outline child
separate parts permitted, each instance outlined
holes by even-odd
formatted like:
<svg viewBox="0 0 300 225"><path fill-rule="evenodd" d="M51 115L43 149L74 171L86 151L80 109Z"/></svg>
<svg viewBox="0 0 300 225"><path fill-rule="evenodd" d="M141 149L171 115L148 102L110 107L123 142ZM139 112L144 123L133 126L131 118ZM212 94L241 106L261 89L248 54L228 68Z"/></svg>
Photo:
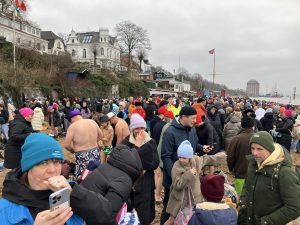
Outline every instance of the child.
<svg viewBox="0 0 300 225"><path fill-rule="evenodd" d="M102 131L103 135L103 137L100 142L101 152L100 151L101 158L101 162L106 162L107 160L108 155L111 153L112 147L112 142L114 135L114 131L109 121L109 119L107 115L104 115L100 117L100 130Z"/></svg>
<svg viewBox="0 0 300 225"><path fill-rule="evenodd" d="M178 159L174 164L172 170L172 183L170 191L170 196L166 210L170 215L169 219L165 223L165 225L172 225L181 207L182 200L184 191L186 187L190 187L196 204L204 201L203 197L200 190L200 177L202 173L202 168L207 165L214 165L222 163L226 161L226 157L225 153L218 153L215 155L205 155L200 157L193 154L193 149L190 142L188 140L184 140L179 146L177 151Z"/></svg>
<svg viewBox="0 0 300 225"><path fill-rule="evenodd" d="M201 183L201 191L206 201L201 203L197 204L194 215L192 217L189 222L189 225L199 225L197 224L206 225L218 225L222 224L231 225L237 225L237 210L224 203L221 202L223 198L224 194L224 182L225 178L221 175L207 175L202 178Z"/></svg>

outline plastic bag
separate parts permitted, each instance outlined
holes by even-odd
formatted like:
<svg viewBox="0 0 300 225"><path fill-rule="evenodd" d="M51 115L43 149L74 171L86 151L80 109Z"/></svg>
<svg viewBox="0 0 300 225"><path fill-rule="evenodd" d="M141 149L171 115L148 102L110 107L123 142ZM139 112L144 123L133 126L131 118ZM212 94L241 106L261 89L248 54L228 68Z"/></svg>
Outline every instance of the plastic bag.
<svg viewBox="0 0 300 225"><path fill-rule="evenodd" d="M190 187L186 187L184 191L183 196L181 207L179 212L175 219L174 224L175 225L187 225L189 221L193 215L193 209L195 205L195 203L192 192Z"/></svg>

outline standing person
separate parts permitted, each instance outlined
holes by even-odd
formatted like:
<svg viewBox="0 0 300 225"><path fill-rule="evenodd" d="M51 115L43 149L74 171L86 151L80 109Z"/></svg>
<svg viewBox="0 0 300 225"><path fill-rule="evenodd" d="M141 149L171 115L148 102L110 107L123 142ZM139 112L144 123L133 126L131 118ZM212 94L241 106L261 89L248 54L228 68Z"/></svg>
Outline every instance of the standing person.
<svg viewBox="0 0 300 225"><path fill-rule="evenodd" d="M70 127L70 122L68 117L71 111L72 111L71 107L71 103L68 97L65 102L65 105L63 110L64 116L64 131L67 132L69 125Z"/></svg>
<svg viewBox="0 0 300 225"><path fill-rule="evenodd" d="M24 107L19 110L19 114L17 114L14 120L10 122L9 129L9 139L5 147L4 167L9 169L13 169L18 167L19 166L20 166L21 157L22 157L21 151L21 147L24 143L25 140L28 135L30 135L33 131L31 124L32 117L33 113L32 109L28 108L29 107Z"/></svg>
<svg viewBox="0 0 300 225"><path fill-rule="evenodd" d="M262 118L261 117L260 122L263 128L263 130L268 132L273 129L273 128L275 124L275 119L274 114L272 108L268 108L266 111L266 112Z"/></svg>
<svg viewBox="0 0 300 225"><path fill-rule="evenodd" d="M116 145L121 143L130 133L128 125L123 119L117 117L114 113L111 112L107 114L107 115L110 121L110 123L114 125L114 132L116 139L115 145L113 142L113 147Z"/></svg>
<svg viewBox="0 0 300 225"><path fill-rule="evenodd" d="M284 225L300 216L300 207L299 203L300 195L300 189L299 180L291 168L292 164L292 160L288 152L284 150L282 146L273 142L272 136L267 131L260 131L262 132L255 133L250 140L250 143L252 156L249 157L249 162L246 180L240 199L240 206L238 224L243 225L256 225L261 224Z"/></svg>
<svg viewBox="0 0 300 225"><path fill-rule="evenodd" d="M146 114L146 118L147 130L150 131L150 124L151 122L154 118L158 109L157 105L152 100L152 98L148 98L148 102L147 106L145 110Z"/></svg>
<svg viewBox="0 0 300 225"><path fill-rule="evenodd" d="M42 107L40 103L38 101L35 106L33 115L31 123L32 125L33 130L37 132L40 132L42 129L44 122L44 114L41 107Z"/></svg>
<svg viewBox="0 0 300 225"><path fill-rule="evenodd" d="M65 188L72 189L66 179L61 175L63 158L64 160L63 152L59 144L52 138L44 134L39 134L35 133L28 136L22 148L22 154L21 167L11 171L5 176L4 185L2 193L2 199L0 199L0 220L2 225L55 225L83 225L85 221L77 215L74 215L70 206L59 208L53 211L49 211L49 196L54 192Z"/></svg>
<svg viewBox="0 0 300 225"><path fill-rule="evenodd" d="M247 173L248 162L246 158L246 156L251 154L251 152L249 144L250 138L253 136L254 132L254 125L255 127L254 120L250 117L246 116L242 118L241 126L242 124L242 129L239 134L234 137L231 142L227 150L227 164L230 172L234 174L235 180L235 189L238 195L241 195L244 183Z"/></svg>
<svg viewBox="0 0 300 225"><path fill-rule="evenodd" d="M104 115L100 117L100 129L102 132L103 136L99 144L101 148L101 153L100 151L101 158L101 162L107 162L107 158L110 154L112 149L112 141L114 136L114 132L112 127L109 121L109 119L107 115Z"/></svg>
<svg viewBox="0 0 300 225"><path fill-rule="evenodd" d="M83 119L91 119L92 114L90 108L89 109L88 105L86 101L83 101L81 107L81 114Z"/></svg>
<svg viewBox="0 0 300 225"><path fill-rule="evenodd" d="M7 108L9 115L9 121L10 121L14 119L14 115L13 117L14 113L14 112L16 109L16 107L15 107L11 98L9 98L8 101Z"/></svg>
<svg viewBox="0 0 300 225"><path fill-rule="evenodd" d="M206 117L209 121L211 124L215 129L219 137L219 142L222 149L223 138L222 135L223 130L222 129L222 124L219 112L218 112L216 107L213 105L211 105L207 107L207 113Z"/></svg>
<svg viewBox="0 0 300 225"><path fill-rule="evenodd" d="M163 114L164 114L166 110L167 112L166 104L167 106L167 101L164 100L160 102L159 107L157 111L157 113L151 121L150 124L150 135L153 139L153 129L156 123L160 121L164 118Z"/></svg>
<svg viewBox="0 0 300 225"><path fill-rule="evenodd" d="M111 112L111 107L107 99L103 101L102 112L104 114L109 114L107 113Z"/></svg>
<svg viewBox="0 0 300 225"><path fill-rule="evenodd" d="M200 179L202 172L203 167L207 165L214 165L219 162L225 161L225 154L220 152L219 156L211 156L205 155L201 157L194 155L194 152L190 142L186 140L179 145L177 153L178 159L174 164L172 171L172 183L170 191L170 195L166 211L170 214L169 219L163 225L173 225L176 217L180 209L185 188L189 187L192 193L196 204L203 202L204 200L200 190ZM224 191L222 196L223 198Z"/></svg>
<svg viewBox="0 0 300 225"><path fill-rule="evenodd" d="M0 132L3 133L5 140L4 139L3 143L6 143L9 138L8 134L9 130L8 119L9 121L9 114L8 109L7 111L4 107L4 103L2 101L0 104Z"/></svg>
<svg viewBox="0 0 300 225"><path fill-rule="evenodd" d="M191 144L193 148L196 153L202 154L203 151L207 153L211 150L209 147L198 144L198 139L196 131L194 127L196 120L197 111L190 106L184 106L181 110L178 118L173 120L167 130L164 132L162 142L161 156L163 163L164 168L163 172L164 176L163 184L165 192L163 203L164 207L161 215L160 222L161 225L165 223L168 219L170 215L166 212L166 208L168 203L170 188L172 182L171 173L173 165L178 158L177 155L177 150L179 146L184 140L188 140Z"/></svg>
<svg viewBox="0 0 300 225"><path fill-rule="evenodd" d="M61 124L60 117L60 115L58 111L58 105L57 103L53 103L52 107L48 107L49 117L49 121L50 129L51 129L53 133L56 138L58 137L58 128Z"/></svg>
<svg viewBox="0 0 300 225"><path fill-rule="evenodd" d="M199 225L197 224L206 225L219 225L223 224L230 225L237 225L237 210L222 202L224 194L224 184L225 180L224 176L220 175L207 175L202 178L201 183L201 191L206 201L201 203L197 204L194 210L194 214L188 223L191 225Z"/></svg>
<svg viewBox="0 0 300 225"><path fill-rule="evenodd" d="M129 101L128 112L129 115L133 114L133 110L134 111L136 107L135 104L134 99L131 95L131 97L129 97Z"/></svg>
<svg viewBox="0 0 300 225"><path fill-rule="evenodd" d="M131 196L132 206L136 209L141 225L148 225L154 220L155 216L155 199L154 192L155 186L154 175L154 171L159 165L159 160L157 150L157 146L155 142L149 135L146 131L146 123L144 119L138 114L132 114L130 120L130 135L123 140L122 144L126 145L131 148L136 148L140 157L142 164L143 170L143 174L135 183L133 191L133 195Z"/></svg>
<svg viewBox="0 0 300 225"><path fill-rule="evenodd" d="M136 113L140 115L145 121L146 117L146 113L142 106L142 102L136 101L135 104L136 108L132 111L132 114Z"/></svg>
<svg viewBox="0 0 300 225"><path fill-rule="evenodd" d="M255 117L259 122L260 120L260 119L264 117L266 111L262 108L262 103L260 103L256 106L258 107L255 111L255 112L256 117Z"/></svg>
<svg viewBox="0 0 300 225"><path fill-rule="evenodd" d="M101 139L102 139L103 135L98 125L94 120L90 119L83 119L79 110L75 109L69 114L69 119L71 120L71 124L66 135L64 142L64 147L69 151L75 155L75 176L78 178L82 173L90 161L100 161L100 154L98 144Z"/></svg>
<svg viewBox="0 0 300 225"><path fill-rule="evenodd" d="M127 113L125 109L126 105L127 104L123 101L122 101L120 102L119 103L119 109L117 113L117 117L118 117L126 121L127 117Z"/></svg>
<svg viewBox="0 0 300 225"><path fill-rule="evenodd" d="M229 122L225 124L223 132L223 136L224 140L225 151L227 151L228 148L232 139L241 131L241 122L242 116L241 112L234 111L231 116Z"/></svg>

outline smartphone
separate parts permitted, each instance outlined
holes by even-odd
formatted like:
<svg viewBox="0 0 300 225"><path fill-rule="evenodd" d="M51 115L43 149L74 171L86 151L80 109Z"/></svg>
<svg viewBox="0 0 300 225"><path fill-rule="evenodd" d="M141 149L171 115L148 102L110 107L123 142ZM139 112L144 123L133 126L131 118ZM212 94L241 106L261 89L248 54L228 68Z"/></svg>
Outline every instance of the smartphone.
<svg viewBox="0 0 300 225"><path fill-rule="evenodd" d="M54 211L55 209L62 208L66 208L70 206L70 193L71 193L69 189L65 188L64 188L60 190L51 194L49 197L49 201L50 211Z"/></svg>

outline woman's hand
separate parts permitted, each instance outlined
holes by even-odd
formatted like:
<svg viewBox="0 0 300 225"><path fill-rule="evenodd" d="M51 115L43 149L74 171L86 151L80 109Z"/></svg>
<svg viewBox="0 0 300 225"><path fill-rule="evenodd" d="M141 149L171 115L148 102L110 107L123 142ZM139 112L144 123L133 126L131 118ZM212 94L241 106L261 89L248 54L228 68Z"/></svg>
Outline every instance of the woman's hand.
<svg viewBox="0 0 300 225"><path fill-rule="evenodd" d="M190 172L194 175L196 175L197 171L196 172L196 168L192 168L191 170L190 168Z"/></svg>
<svg viewBox="0 0 300 225"><path fill-rule="evenodd" d="M142 146L144 143L145 139L146 135L145 137L145 132L144 130L140 130L137 134L135 138L136 142L135 145L138 147Z"/></svg>
<svg viewBox="0 0 300 225"><path fill-rule="evenodd" d="M61 207L63 208L59 208L53 211L48 210L38 213L35 220L34 225L64 225L66 222L73 214L71 207L65 208Z"/></svg>
<svg viewBox="0 0 300 225"><path fill-rule="evenodd" d="M64 176L55 176L50 178L49 177L48 181L45 181L49 189L53 191L54 192L55 192L64 188L68 188L71 192L72 189L68 182L67 181Z"/></svg>

